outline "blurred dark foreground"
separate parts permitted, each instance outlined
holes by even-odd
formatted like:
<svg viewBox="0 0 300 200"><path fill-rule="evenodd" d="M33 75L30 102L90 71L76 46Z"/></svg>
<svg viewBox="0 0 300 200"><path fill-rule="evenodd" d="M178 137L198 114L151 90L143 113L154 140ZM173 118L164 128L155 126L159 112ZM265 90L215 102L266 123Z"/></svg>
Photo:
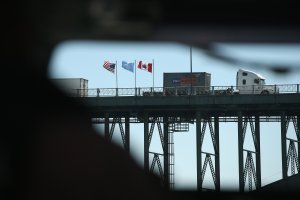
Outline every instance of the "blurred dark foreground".
<svg viewBox="0 0 300 200"><path fill-rule="evenodd" d="M158 178L145 172L122 150L106 141L94 131L90 122L89 112L81 105L66 97L50 83L47 76L48 64L53 48L62 41L73 39L80 39L164 41L170 40L194 45L201 48L208 48L211 43L219 41L244 42L299 42L299 21L295 1L255 1L247 0L242 2L234 0L222 1L201 1L197 3L190 1L149 1L119 0L110 1L100 0L50 1L24 0L26 1L4 3L2 15L4 27L2 42L4 50L2 62L2 120L0 144L0 175L1 199L107 199L203 199L207 198L232 199L258 199L266 197L286 198L299 193L295 189L290 192L288 187L281 190L271 188L266 191L247 193L223 192L222 193L183 191L171 192L162 187Z"/></svg>

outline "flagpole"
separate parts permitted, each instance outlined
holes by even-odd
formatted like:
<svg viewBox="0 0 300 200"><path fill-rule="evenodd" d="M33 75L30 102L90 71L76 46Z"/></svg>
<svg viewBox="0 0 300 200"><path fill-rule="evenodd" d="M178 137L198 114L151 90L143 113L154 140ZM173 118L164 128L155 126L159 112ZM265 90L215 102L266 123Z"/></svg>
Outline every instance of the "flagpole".
<svg viewBox="0 0 300 200"><path fill-rule="evenodd" d="M192 46L190 46L190 82L191 80L190 85L191 89L190 87L191 90L190 91L190 96L192 93Z"/></svg>
<svg viewBox="0 0 300 200"><path fill-rule="evenodd" d="M152 68L153 72L153 90L154 88L154 58L153 61L153 70Z"/></svg>
<svg viewBox="0 0 300 200"><path fill-rule="evenodd" d="M116 88L118 88L118 84L117 71L117 60L116 62Z"/></svg>
<svg viewBox="0 0 300 200"><path fill-rule="evenodd" d="M190 72L192 76L192 45L190 48Z"/></svg>
<svg viewBox="0 0 300 200"><path fill-rule="evenodd" d="M134 72L135 70L135 89L136 87L136 59L135 61L135 65L134 70L135 68Z"/></svg>

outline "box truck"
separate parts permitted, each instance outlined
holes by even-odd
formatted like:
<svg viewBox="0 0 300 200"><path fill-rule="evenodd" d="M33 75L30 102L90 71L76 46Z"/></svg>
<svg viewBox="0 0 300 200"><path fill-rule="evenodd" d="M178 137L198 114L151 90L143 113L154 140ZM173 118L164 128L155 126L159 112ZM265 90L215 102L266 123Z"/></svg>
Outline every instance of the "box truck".
<svg viewBox="0 0 300 200"><path fill-rule="evenodd" d="M163 80L164 91L164 95L168 96L175 95L198 95L205 94L209 95L232 94L270 94L279 93L279 88L276 88L276 86L270 86L266 85L265 78L258 73L243 69L239 69L236 75L236 87L232 86L227 88L217 89L219 87L211 87L211 74L206 72L180 73L164 73Z"/></svg>

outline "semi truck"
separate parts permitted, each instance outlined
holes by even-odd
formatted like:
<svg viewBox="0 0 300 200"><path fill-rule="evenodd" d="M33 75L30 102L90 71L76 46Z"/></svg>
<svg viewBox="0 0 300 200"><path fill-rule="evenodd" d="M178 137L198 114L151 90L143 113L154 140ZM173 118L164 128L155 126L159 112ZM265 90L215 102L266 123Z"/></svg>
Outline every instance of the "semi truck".
<svg viewBox="0 0 300 200"><path fill-rule="evenodd" d="M255 72L243 69L238 69L236 76L236 85L227 88L221 87L211 87L211 74L206 72L180 73L164 73L164 81L163 79L164 92L166 96L175 95L198 95L205 94L209 95L240 94L270 94L279 93L279 89L274 86L270 86L266 85L266 79L261 75Z"/></svg>
<svg viewBox="0 0 300 200"><path fill-rule="evenodd" d="M279 89L274 86L270 86L266 85L266 78L265 78L261 75L255 72L249 71L250 70L239 69L236 76L236 89L237 89L236 93L243 94L270 94L279 93Z"/></svg>
<svg viewBox="0 0 300 200"><path fill-rule="evenodd" d="M50 80L60 89L64 92L71 96L81 97L85 97L88 96L88 80L83 78L56 78Z"/></svg>

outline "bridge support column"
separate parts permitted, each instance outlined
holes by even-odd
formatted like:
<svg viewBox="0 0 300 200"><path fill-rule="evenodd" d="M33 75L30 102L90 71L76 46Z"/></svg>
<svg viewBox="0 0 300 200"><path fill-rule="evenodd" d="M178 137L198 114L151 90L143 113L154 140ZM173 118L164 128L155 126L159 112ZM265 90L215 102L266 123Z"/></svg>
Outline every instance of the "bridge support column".
<svg viewBox="0 0 300 200"><path fill-rule="evenodd" d="M196 115L196 150L197 168L197 189L198 191L202 191L202 168L202 157L201 152L202 148L201 135L201 116L200 112L197 112Z"/></svg>
<svg viewBox="0 0 300 200"><path fill-rule="evenodd" d="M130 156L130 121L129 123L130 119L129 116L126 116L125 119L125 150Z"/></svg>
<svg viewBox="0 0 300 200"><path fill-rule="evenodd" d="M240 192L244 192L244 186L243 165L243 133L242 118L242 114L240 111L238 114L238 151L239 173L239 190Z"/></svg>
<svg viewBox="0 0 300 200"><path fill-rule="evenodd" d="M125 132L122 122L122 118L120 117L114 117L110 128L109 125L109 116L105 117L105 139L110 142L112 141L114 132L116 125L118 125L120 130L121 138L122 138L123 146L126 152L129 153L129 143L130 145L129 136L129 125L130 127L129 121L129 117L126 117L125 120Z"/></svg>
<svg viewBox="0 0 300 200"><path fill-rule="evenodd" d="M300 115L297 115L296 121L296 125L295 127L297 136L298 144L298 162L300 162ZM298 172L299 174L299 171Z"/></svg>
<svg viewBox="0 0 300 200"><path fill-rule="evenodd" d="M169 174L170 176L169 169L169 130L169 126L168 117L164 117L163 120L164 121L163 128L164 132L163 130L164 135L163 140L164 161L164 186L168 189L170 189L170 185Z"/></svg>
<svg viewBox="0 0 300 200"><path fill-rule="evenodd" d="M282 156L281 154L282 160L282 177L283 179L287 178L287 158L286 141L286 131L287 133L286 126L286 117L284 112L282 112L281 115L281 146Z"/></svg>
<svg viewBox="0 0 300 200"><path fill-rule="evenodd" d="M109 140L109 115L107 114L105 114L105 122L104 127L105 131L104 129L105 138L108 142Z"/></svg>
<svg viewBox="0 0 300 200"><path fill-rule="evenodd" d="M152 122L151 123L150 131L146 131L150 128L145 126L145 143L147 143L147 145L145 145L145 158L148 159L148 164L149 162L149 153L154 156L153 157L150 169L148 168L151 173L154 173L155 167L157 163L157 165L159 173L162 183L165 188L170 189L170 153L169 148L170 150L169 129L169 124L168 117L150 117L148 122ZM154 131L155 125L157 125L158 131L159 134L162 147L163 153L154 152L150 151L149 150L152 138ZM163 166L161 163L161 157L163 157ZM161 122L163 122L163 129L161 126ZM147 160L145 160L145 167L147 164Z"/></svg>
<svg viewBox="0 0 300 200"><path fill-rule="evenodd" d="M300 168L299 170L300 161L300 157L299 152L300 152L299 148L300 138L300 131L299 126L300 128L299 121L299 115L291 117L288 119L291 120L295 131L296 136L296 140L295 140L288 138L288 139L290 142L288 149L288 151L287 160L291 162L289 163L288 161L288 167L290 163L291 169L291 175L297 174L296 173L296 169L298 174L299 174ZM296 150L296 146L298 146L298 151ZM289 123L289 121L286 122Z"/></svg>
<svg viewBox="0 0 300 200"><path fill-rule="evenodd" d="M285 141L283 142L282 140L282 171L283 175L282 176L283 178L287 178L289 173L288 172L290 166L290 174L292 175L296 174L296 169L298 174L300 170L299 167L300 162L299 151L300 153L299 146L300 138L299 119L299 115L297 116L285 116L283 112L282 114L281 125L282 125L281 129L282 134L281 139ZM292 123L292 125L291 130L293 126L295 131L296 137L298 139L287 138L287 133L290 122ZM286 153L286 146L288 142L288 150ZM296 146L298 146L298 150L296 150Z"/></svg>
<svg viewBox="0 0 300 200"><path fill-rule="evenodd" d="M238 115L238 146L239 152L238 150L239 156L239 181L240 187L239 185L240 192L245 192L246 181L248 177L248 185L249 191L253 191L253 182L254 180L255 189L261 188L261 163L260 158L261 160L260 151L260 121L259 116L255 116L255 120L253 125L253 116L245 116L243 121L243 119L241 112ZM246 137L247 129L247 124L250 124L251 133L253 141L254 146L254 150L244 149L244 142ZM244 152L246 152L246 159L244 164ZM253 156L255 156L255 165L254 162Z"/></svg>
<svg viewBox="0 0 300 200"><path fill-rule="evenodd" d="M215 163L216 185L216 191L220 191L220 153L219 148L220 150L219 145L219 117L217 116L218 117L214 117L215 136L216 145L215 154Z"/></svg>
<svg viewBox="0 0 300 200"><path fill-rule="evenodd" d="M149 172L149 149L150 145L149 138L149 118L147 113L145 113L144 116L144 170L147 172Z"/></svg>
<svg viewBox="0 0 300 200"><path fill-rule="evenodd" d="M198 191L200 191L204 189L203 187L203 183L206 172L208 165L211 172L215 188L213 188L217 191L220 191L220 171L219 148L219 119L218 117L214 117L214 125L213 127L212 121L212 117L207 118L203 119L203 123L201 128L201 114L197 111L196 118L196 124L197 156L197 187ZM207 125L208 125L211 138L214 150L215 151L210 153L203 151L202 146L204 139L206 129ZM205 155L205 159L203 165L202 162L202 155ZM205 190L211 190L213 189L208 188L205 188Z"/></svg>
<svg viewBox="0 0 300 200"><path fill-rule="evenodd" d="M256 141L254 141L255 149L256 147L256 170L257 184L257 188L255 189L261 188L261 159L260 142L260 121L259 116L255 116L255 135Z"/></svg>

